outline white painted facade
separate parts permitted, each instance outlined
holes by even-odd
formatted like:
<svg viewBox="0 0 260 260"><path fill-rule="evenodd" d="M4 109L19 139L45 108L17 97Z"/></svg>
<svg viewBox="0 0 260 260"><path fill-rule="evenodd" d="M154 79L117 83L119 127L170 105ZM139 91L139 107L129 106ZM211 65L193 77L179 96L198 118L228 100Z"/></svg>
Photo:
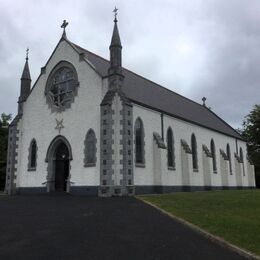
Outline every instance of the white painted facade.
<svg viewBox="0 0 260 260"><path fill-rule="evenodd" d="M79 185L99 185L99 163L96 164L96 167L84 167L84 142L87 131L91 128L94 130L98 141L100 133L100 103L102 99L102 78L91 68L87 62L79 61L79 54L65 41L61 41L58 47L49 61L46 67L46 73L40 76L33 89L24 106L23 117L21 121L19 150L18 153L20 155L17 167L19 170L16 187L42 187L44 182L46 182L47 172L47 164L45 160L48 148L52 140L59 134L56 128L56 119L61 120L62 118L64 127L60 134L64 136L69 142L72 149L73 159L70 164L71 168L70 173L72 182ZM62 60L70 62L75 68L77 72L80 84L78 90L78 94L75 99L70 108L60 113L52 112L48 106L44 92L47 79L53 68ZM36 171L27 171L28 163L28 151L32 138L36 139L38 148L37 155L37 164ZM99 153L97 153L97 161L99 161ZM99 140L96 146L99 147Z"/></svg>

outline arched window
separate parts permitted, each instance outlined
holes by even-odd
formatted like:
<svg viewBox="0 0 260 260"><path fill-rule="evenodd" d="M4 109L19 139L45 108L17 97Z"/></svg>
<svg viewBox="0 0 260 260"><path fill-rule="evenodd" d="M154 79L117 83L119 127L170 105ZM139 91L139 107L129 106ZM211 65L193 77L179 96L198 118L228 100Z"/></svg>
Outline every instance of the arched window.
<svg viewBox="0 0 260 260"><path fill-rule="evenodd" d="M211 139L211 143L210 144L212 157L213 167L213 172L217 172L216 159L216 154L214 141L215 140Z"/></svg>
<svg viewBox="0 0 260 260"><path fill-rule="evenodd" d="M241 147L240 148L240 159L243 164L243 151Z"/></svg>
<svg viewBox="0 0 260 260"><path fill-rule="evenodd" d="M243 175L245 175L244 162L243 155L243 151L241 146L240 149L240 160L243 165Z"/></svg>
<svg viewBox="0 0 260 260"><path fill-rule="evenodd" d="M229 169L231 175L232 173L232 167L231 156L230 147L228 143L227 145L226 152L228 157L229 163Z"/></svg>
<svg viewBox="0 0 260 260"><path fill-rule="evenodd" d="M192 134L191 139L191 144L192 154L192 158L193 170L198 170L198 162L197 149L197 145L196 138L194 134Z"/></svg>
<svg viewBox="0 0 260 260"><path fill-rule="evenodd" d="M91 128L87 133L86 136L84 144L85 144L84 153L84 163L85 167L94 166L96 165L96 153L97 149L96 148L96 144L97 140L94 132Z"/></svg>
<svg viewBox="0 0 260 260"><path fill-rule="evenodd" d="M37 144L35 139L33 139L30 144L29 151L28 166L28 170L31 171L36 170L37 160Z"/></svg>
<svg viewBox="0 0 260 260"><path fill-rule="evenodd" d="M135 124L135 158L136 164L143 164L145 163L144 156L144 131L143 124L140 118L137 118Z"/></svg>
<svg viewBox="0 0 260 260"><path fill-rule="evenodd" d="M167 133L167 155L168 163L168 167L175 168L175 161L174 140L173 133L171 128L168 128Z"/></svg>

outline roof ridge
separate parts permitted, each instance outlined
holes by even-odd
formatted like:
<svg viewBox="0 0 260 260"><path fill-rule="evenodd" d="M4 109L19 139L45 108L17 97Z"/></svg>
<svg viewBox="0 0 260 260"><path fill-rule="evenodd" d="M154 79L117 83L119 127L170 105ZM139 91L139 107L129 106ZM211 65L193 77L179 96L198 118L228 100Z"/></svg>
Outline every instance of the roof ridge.
<svg viewBox="0 0 260 260"><path fill-rule="evenodd" d="M187 100L187 101L192 102L201 107L203 107L203 105L202 105L197 102L182 95L174 91L159 84L141 75L137 74L137 73L130 70L124 67L122 67L123 69L145 80L157 85L157 86L161 88L177 95ZM98 55L93 52L86 49L70 41L70 43L72 43L76 47L81 49L107 62L111 62L107 59L103 58L103 57Z"/></svg>
<svg viewBox="0 0 260 260"><path fill-rule="evenodd" d="M150 83L161 89L181 98L183 100L192 104L196 105L197 108L206 109L207 109L207 112L211 113L216 118L226 125L231 131L232 129L233 134L232 136L236 138L242 138L240 134L230 125L221 118L215 113L209 109L204 107L203 105L178 93L161 85L134 72L130 70L123 67L123 70L137 77L138 78ZM102 57L78 45L70 41L68 42L71 44L80 51L80 50L89 54L108 63L110 62L109 60ZM214 129L218 132L221 132L228 135L231 135L226 132L220 131L214 128L209 127L207 128ZM196 121L190 120L197 125ZM208 127L206 125L202 124L204 127ZM105 78L108 76L102 76Z"/></svg>

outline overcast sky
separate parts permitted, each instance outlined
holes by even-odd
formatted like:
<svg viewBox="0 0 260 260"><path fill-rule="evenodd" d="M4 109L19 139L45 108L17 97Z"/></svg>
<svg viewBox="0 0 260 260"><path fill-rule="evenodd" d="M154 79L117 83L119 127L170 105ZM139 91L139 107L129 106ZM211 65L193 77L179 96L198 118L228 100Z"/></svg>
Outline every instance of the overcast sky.
<svg viewBox="0 0 260 260"><path fill-rule="evenodd" d="M17 108L17 101L20 89L20 79L25 60L25 48L30 47L29 63L33 84L40 73L40 68L44 66L60 38L62 33L60 26L65 18L69 23L67 30L67 36L69 40L105 58L109 57L109 47L113 25L113 15L112 11L115 5L119 8L118 22L123 50L123 66L199 103L204 95L207 99L206 103L216 113L235 128L240 127L244 117L252 109L253 105L260 103L260 0L157 0L129 1L92 0L0 0L0 22L1 26L0 41L0 112L16 114Z"/></svg>

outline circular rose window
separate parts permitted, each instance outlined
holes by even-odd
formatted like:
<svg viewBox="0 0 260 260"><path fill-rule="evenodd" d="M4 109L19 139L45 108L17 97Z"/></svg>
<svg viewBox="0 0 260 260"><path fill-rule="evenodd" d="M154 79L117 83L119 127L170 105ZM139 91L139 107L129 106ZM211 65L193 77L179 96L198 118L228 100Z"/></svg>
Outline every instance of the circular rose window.
<svg viewBox="0 0 260 260"><path fill-rule="evenodd" d="M47 102L53 110L55 110L59 112L69 108L71 104L74 100L74 98L77 93L78 82L77 77L76 71L72 65L68 63L62 62L56 67L50 75L47 82L45 94L46 94Z"/></svg>

